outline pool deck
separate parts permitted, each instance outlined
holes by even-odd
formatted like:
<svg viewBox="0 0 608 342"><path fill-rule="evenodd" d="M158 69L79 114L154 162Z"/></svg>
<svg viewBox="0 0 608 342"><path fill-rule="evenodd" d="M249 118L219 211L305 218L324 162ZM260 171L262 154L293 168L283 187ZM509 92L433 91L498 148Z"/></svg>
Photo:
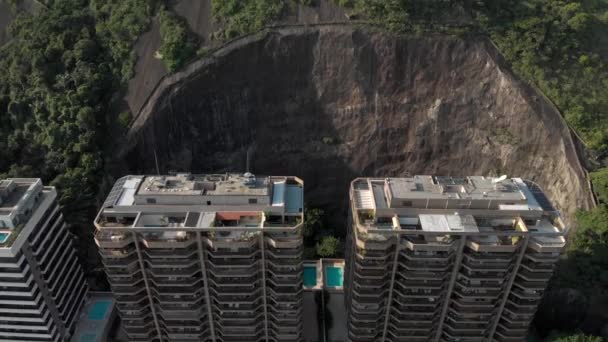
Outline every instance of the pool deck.
<svg viewBox="0 0 608 342"><path fill-rule="evenodd" d="M75 332L70 341L73 342L103 342L107 341L109 330L116 316L115 307L115 302L110 292L89 292L89 296L80 314ZM101 307L105 308L104 312L99 311ZM110 303L108 306L106 303Z"/></svg>

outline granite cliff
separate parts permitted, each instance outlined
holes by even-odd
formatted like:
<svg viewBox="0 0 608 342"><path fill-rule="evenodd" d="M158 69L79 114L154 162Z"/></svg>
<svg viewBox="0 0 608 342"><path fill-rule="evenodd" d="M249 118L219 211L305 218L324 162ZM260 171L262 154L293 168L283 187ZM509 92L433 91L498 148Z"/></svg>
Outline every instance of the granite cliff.
<svg viewBox="0 0 608 342"><path fill-rule="evenodd" d="M349 181L358 176L399 176L415 174L470 175L505 174L527 178L541 184L568 218L576 208L589 208L593 202L577 152L577 142L557 111L546 98L515 77L493 45L484 37L461 38L445 36L401 37L339 25L323 25L308 27L286 27L236 40L160 82L130 127L120 158L124 161L123 171L135 173L155 173L155 153L161 172L188 170L195 172L216 172L224 170L245 170L246 150L252 151L251 171L261 174L286 174L301 176L306 182L306 199L314 206L324 206L336 224L340 224L345 216Z"/></svg>

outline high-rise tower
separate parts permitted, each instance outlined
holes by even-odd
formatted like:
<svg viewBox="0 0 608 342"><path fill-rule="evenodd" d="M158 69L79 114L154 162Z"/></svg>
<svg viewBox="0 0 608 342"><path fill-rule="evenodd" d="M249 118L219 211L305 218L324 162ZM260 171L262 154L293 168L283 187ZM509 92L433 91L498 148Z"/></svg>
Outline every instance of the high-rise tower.
<svg viewBox="0 0 608 342"><path fill-rule="evenodd" d="M273 341L301 341L302 262L303 182L295 177L256 177L247 173L200 175L180 174L173 176L126 176L117 181L95 221L97 232L95 237L126 333L131 341Z"/></svg>
<svg viewBox="0 0 608 342"><path fill-rule="evenodd" d="M350 190L350 209L346 256L345 286L349 340L354 342L443 341L523 341L564 243L565 227L558 213L538 186L518 178L456 177L416 176L412 178L361 178L352 182Z"/></svg>
<svg viewBox="0 0 608 342"><path fill-rule="evenodd" d="M82 270L78 262L70 233L66 228L57 203L57 193L53 187L44 187L40 179L15 179L0 180L0 340L9 342L20 341L67 341L73 331L78 314L86 295L87 287Z"/></svg>

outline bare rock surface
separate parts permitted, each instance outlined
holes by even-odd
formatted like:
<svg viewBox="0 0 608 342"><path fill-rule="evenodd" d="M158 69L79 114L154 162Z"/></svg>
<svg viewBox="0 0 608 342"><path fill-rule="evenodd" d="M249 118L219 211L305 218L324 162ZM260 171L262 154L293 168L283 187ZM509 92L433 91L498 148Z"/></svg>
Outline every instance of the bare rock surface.
<svg viewBox="0 0 608 342"><path fill-rule="evenodd" d="M206 58L189 65L184 71L165 78L145 104L128 133L126 147L121 153L128 171L135 173L155 173L155 152L162 172L184 170L194 172L245 171L245 152L250 148L254 151L252 171L259 174L296 175L305 179L307 201L316 206L324 206L336 224L342 223L347 207L349 182L357 176L401 176L417 174L460 175L490 175L505 174L527 178L540 184L568 217L578 208L589 208L592 201L570 132L556 109L540 94L536 93L513 75L491 43L484 38L459 38L443 36L401 37L338 25L278 29L264 35L255 35L233 42Z"/></svg>
<svg viewBox="0 0 608 342"><path fill-rule="evenodd" d="M167 74L167 70L162 61L157 54L161 43L160 26L157 18L153 18L149 30L140 36L133 49L137 57L133 77L129 82L125 99L131 111L135 113L139 110L160 80Z"/></svg>

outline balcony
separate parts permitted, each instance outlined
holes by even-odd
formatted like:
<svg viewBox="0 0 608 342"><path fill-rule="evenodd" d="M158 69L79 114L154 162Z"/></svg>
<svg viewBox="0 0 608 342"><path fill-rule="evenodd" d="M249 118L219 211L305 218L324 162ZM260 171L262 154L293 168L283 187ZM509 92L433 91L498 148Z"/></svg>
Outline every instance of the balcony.
<svg viewBox="0 0 608 342"><path fill-rule="evenodd" d="M514 286L511 291L511 294L521 299L528 300L533 300L540 299L542 296L543 291L541 290L527 289L523 289L519 287Z"/></svg>
<svg viewBox="0 0 608 342"><path fill-rule="evenodd" d="M455 249L457 239L455 239L449 235L441 236L408 235L407 235L402 238L401 242L405 248L412 251L441 252L448 252Z"/></svg>
<svg viewBox="0 0 608 342"><path fill-rule="evenodd" d="M530 241L527 247L538 252L543 253L557 253L561 252L565 245L565 240L563 236L533 236Z"/></svg>
<svg viewBox="0 0 608 342"><path fill-rule="evenodd" d="M128 245L134 242L132 236L133 235L129 233L115 232L103 230L98 230L95 234L95 241L99 248L116 249L124 249Z"/></svg>
<svg viewBox="0 0 608 342"><path fill-rule="evenodd" d="M266 234L264 239L266 243L269 247L280 249L295 249L301 247L303 242L301 237L297 236L292 236L286 233L282 234L278 234Z"/></svg>
<svg viewBox="0 0 608 342"><path fill-rule="evenodd" d="M165 231L157 233L146 233L142 234L142 241L144 245L148 248L152 249L159 248L163 249L168 248L176 248L174 249L186 248L196 243L195 234L183 231Z"/></svg>
<svg viewBox="0 0 608 342"><path fill-rule="evenodd" d="M528 250L525 255L524 258L529 260L536 264L542 264L546 265L545 267L553 266L558 259L559 257L559 253L555 252L551 253L539 253Z"/></svg>

